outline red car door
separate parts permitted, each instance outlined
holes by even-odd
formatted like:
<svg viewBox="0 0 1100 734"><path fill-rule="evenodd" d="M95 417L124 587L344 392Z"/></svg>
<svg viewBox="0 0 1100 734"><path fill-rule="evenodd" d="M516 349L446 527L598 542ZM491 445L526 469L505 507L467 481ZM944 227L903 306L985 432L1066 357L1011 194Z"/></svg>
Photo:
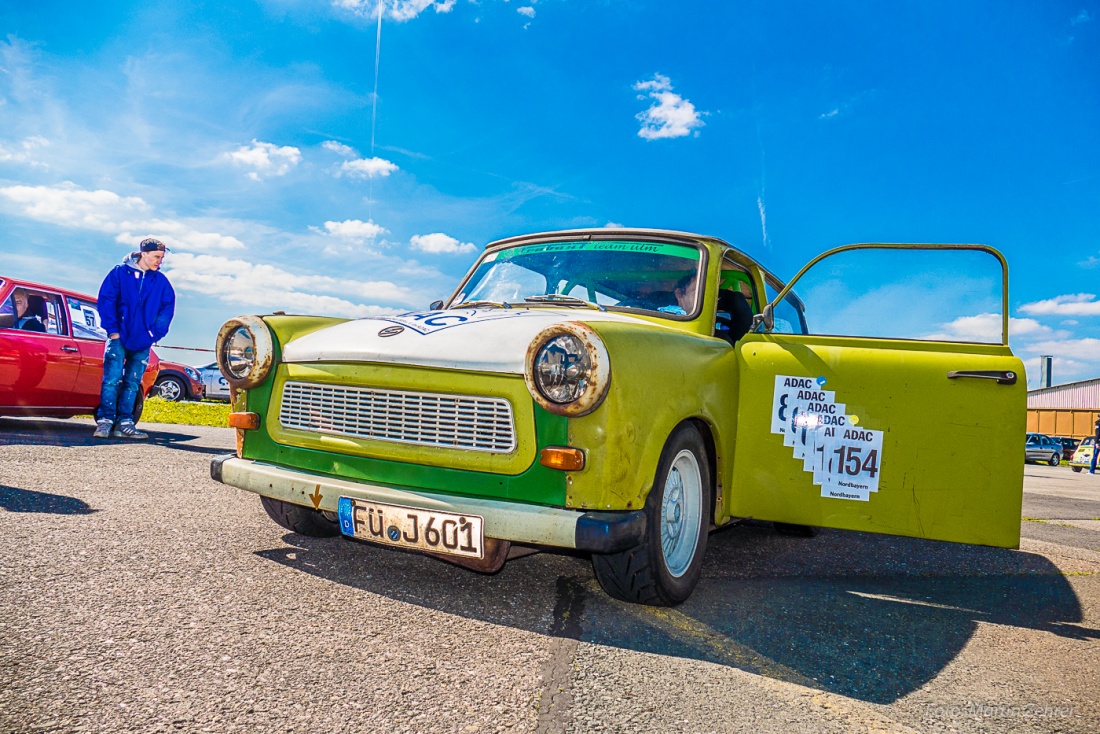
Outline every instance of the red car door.
<svg viewBox="0 0 1100 734"><path fill-rule="evenodd" d="M71 393L79 373L81 361L80 351L69 334L68 320L62 306L63 300L60 294L18 284L14 285L23 289L31 302L31 313L37 316L44 332L9 327L0 329L0 408L18 412L22 408L60 408L81 407L83 403L74 403Z"/></svg>
<svg viewBox="0 0 1100 734"><path fill-rule="evenodd" d="M73 390L74 398L93 407L98 406L102 382L104 355L107 335L100 325L100 319L96 302L81 297L69 296L66 298L70 323L75 343L80 351L81 365Z"/></svg>

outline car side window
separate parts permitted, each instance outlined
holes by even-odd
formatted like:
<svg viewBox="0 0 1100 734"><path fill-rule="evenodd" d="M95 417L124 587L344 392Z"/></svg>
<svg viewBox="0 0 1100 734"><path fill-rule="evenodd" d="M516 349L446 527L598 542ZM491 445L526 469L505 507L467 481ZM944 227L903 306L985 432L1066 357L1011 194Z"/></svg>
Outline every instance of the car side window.
<svg viewBox="0 0 1100 734"><path fill-rule="evenodd" d="M58 335L66 334L66 323L60 307L61 298L57 295L19 286L14 289L9 297L0 307L0 328L14 329L34 333L42 333Z"/></svg>
<svg viewBox="0 0 1100 734"><path fill-rule="evenodd" d="M733 344L747 333L751 329L753 315L759 312L759 300L750 273L727 256L722 260L714 330L714 335Z"/></svg>
<svg viewBox="0 0 1100 734"><path fill-rule="evenodd" d="M84 299L68 297L67 302L69 317L72 324L73 335L75 338L107 341L107 332L102 328L97 306L93 303Z"/></svg>
<svg viewBox="0 0 1100 734"><path fill-rule="evenodd" d="M809 334L803 306L800 300L792 292L787 295L782 302L777 305L774 311L774 333L797 334ZM774 300L782 286L766 281L766 298L769 303Z"/></svg>

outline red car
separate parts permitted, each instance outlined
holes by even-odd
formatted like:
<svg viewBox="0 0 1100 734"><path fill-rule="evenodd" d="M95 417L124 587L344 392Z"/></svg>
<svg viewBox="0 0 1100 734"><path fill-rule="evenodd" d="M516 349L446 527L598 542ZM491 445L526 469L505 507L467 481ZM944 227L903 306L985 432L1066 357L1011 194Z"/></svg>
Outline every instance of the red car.
<svg viewBox="0 0 1100 734"><path fill-rule="evenodd" d="M193 367L179 363L161 360L159 373L156 379L153 395L157 395L164 400L172 402L184 400L200 401L204 396L204 386L199 372Z"/></svg>
<svg viewBox="0 0 1100 734"><path fill-rule="evenodd" d="M106 335L101 326L95 298L56 287L0 276L0 415L68 417L83 414L93 414L99 403ZM145 395L153 386L159 370L159 358L152 351L135 407L135 419L140 417Z"/></svg>

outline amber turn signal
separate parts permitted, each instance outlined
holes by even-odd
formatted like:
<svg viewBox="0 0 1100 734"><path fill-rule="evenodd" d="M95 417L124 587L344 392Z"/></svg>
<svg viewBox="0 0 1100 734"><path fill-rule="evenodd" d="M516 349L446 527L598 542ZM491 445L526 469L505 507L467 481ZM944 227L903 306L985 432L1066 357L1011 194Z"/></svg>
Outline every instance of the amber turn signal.
<svg viewBox="0 0 1100 734"><path fill-rule="evenodd" d="M584 468L585 462L585 456L583 450L567 447L546 447L540 453L540 464L549 468L567 471L578 471Z"/></svg>
<svg viewBox="0 0 1100 734"><path fill-rule="evenodd" d="M259 428L259 418L258 414L250 412L235 412L228 415L228 427L249 430L254 430Z"/></svg>

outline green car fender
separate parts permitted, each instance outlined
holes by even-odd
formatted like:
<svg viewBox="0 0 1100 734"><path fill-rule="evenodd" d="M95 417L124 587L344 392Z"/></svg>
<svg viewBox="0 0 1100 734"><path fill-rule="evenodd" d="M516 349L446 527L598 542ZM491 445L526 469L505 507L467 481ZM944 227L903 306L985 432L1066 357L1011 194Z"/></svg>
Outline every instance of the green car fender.
<svg viewBox="0 0 1100 734"><path fill-rule="evenodd" d="M653 483L663 447L674 429L685 421L695 421L712 450L715 478L727 474L727 457L731 457L738 385L735 351L725 341L658 325L616 322L594 322L590 324L606 345L611 363L611 378L606 398L593 413L569 420L570 445L586 451L586 469L570 474L567 490L568 506L580 509L623 510L642 508ZM722 516L724 512L719 502L716 514Z"/></svg>

